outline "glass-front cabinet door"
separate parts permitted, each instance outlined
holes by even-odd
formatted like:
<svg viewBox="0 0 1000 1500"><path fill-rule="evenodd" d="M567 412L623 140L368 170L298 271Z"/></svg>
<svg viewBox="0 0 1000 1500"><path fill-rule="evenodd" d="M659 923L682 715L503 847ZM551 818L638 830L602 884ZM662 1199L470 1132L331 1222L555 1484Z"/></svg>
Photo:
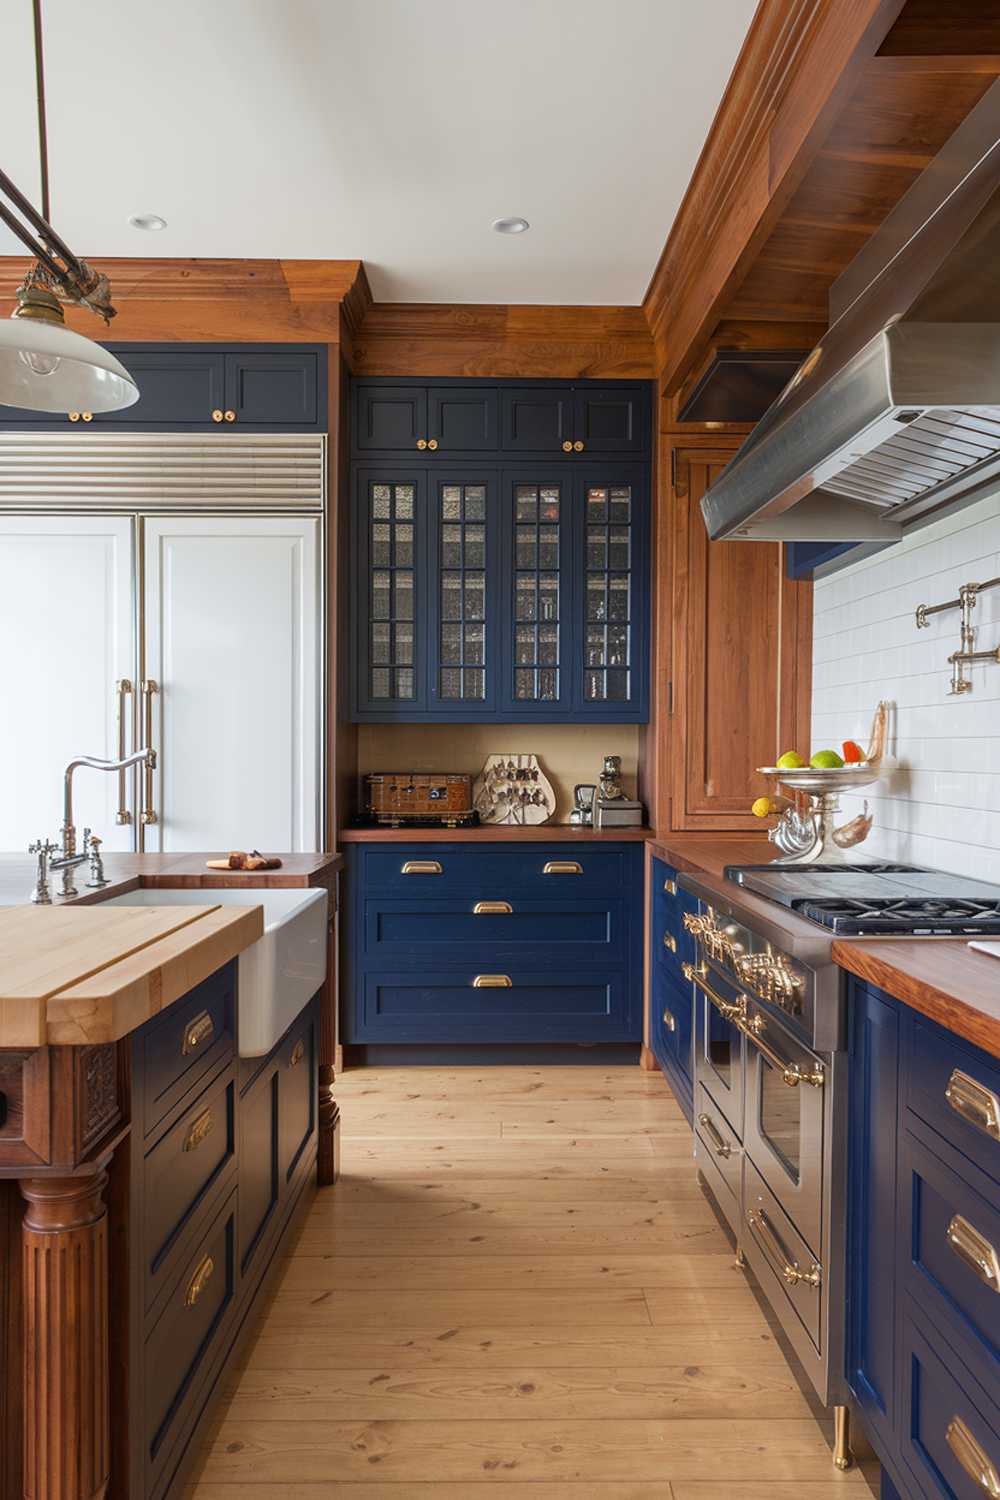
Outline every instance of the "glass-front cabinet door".
<svg viewBox="0 0 1000 1500"><path fill-rule="evenodd" d="M427 708L426 593L425 496L426 474L362 470L357 473L354 518L357 572L352 582L358 607L355 612L355 698L357 710L372 717L411 717Z"/></svg>
<svg viewBox="0 0 1000 1500"><path fill-rule="evenodd" d="M436 716L462 719L494 710L500 667L500 652L497 625L497 581L498 567L497 484L495 472L473 473L467 471L460 475L429 475L429 514L430 698Z"/></svg>
<svg viewBox="0 0 1000 1500"><path fill-rule="evenodd" d="M502 588L505 596L506 646L504 668L503 707L506 717L549 718L568 709L571 689L566 653L568 626L572 615L571 556L572 476L566 472L524 471L504 475Z"/></svg>

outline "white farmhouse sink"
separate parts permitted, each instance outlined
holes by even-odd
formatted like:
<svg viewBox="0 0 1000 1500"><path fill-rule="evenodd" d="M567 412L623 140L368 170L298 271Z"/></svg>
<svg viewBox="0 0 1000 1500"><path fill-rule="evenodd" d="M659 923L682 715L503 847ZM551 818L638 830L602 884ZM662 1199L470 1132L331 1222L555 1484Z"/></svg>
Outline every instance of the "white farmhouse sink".
<svg viewBox="0 0 1000 1500"><path fill-rule="evenodd" d="M201 905L263 906L264 935L239 955L239 1050L241 1057L267 1054L322 984L326 975L327 939L327 892L322 889L234 889L230 888L154 889L148 888L109 898L103 905L147 907Z"/></svg>

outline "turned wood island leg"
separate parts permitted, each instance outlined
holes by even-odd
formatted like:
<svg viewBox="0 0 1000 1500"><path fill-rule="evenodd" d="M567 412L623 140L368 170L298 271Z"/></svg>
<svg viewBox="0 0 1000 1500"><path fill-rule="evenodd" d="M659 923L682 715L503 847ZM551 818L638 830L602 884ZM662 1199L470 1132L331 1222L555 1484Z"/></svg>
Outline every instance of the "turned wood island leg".
<svg viewBox="0 0 1000 1500"><path fill-rule="evenodd" d="M319 1067L318 1146L317 1174L319 1186L329 1186L336 1182L340 1174L340 1113L335 1098L335 1073L332 1064L321 1063Z"/></svg>
<svg viewBox="0 0 1000 1500"><path fill-rule="evenodd" d="M82 1177L21 1179L20 1190L27 1204L22 1229L24 1320L24 1500L102 1500L108 1487L110 1460L107 1213L104 1194L108 1178L103 1167Z"/></svg>

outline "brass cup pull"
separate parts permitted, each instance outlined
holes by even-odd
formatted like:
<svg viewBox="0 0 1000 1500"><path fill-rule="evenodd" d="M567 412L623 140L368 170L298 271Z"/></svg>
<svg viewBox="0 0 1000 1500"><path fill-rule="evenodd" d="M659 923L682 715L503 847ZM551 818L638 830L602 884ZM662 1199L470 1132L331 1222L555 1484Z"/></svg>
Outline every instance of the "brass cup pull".
<svg viewBox="0 0 1000 1500"><path fill-rule="evenodd" d="M676 954L677 950L677 942L675 937L670 933L665 933L663 937L663 944L672 954Z"/></svg>
<svg viewBox="0 0 1000 1500"><path fill-rule="evenodd" d="M677 893L677 883L672 879L668 878L664 880L663 888L666 893L675 896Z"/></svg>
<svg viewBox="0 0 1000 1500"><path fill-rule="evenodd" d="M224 413L222 409L214 409L211 413L212 421L216 423L222 423L224 419Z"/></svg>
<svg viewBox="0 0 1000 1500"><path fill-rule="evenodd" d="M954 1215L946 1229L946 1240L953 1253L965 1264L994 1292L1000 1293L1000 1257L995 1247L970 1222L960 1215Z"/></svg>
<svg viewBox="0 0 1000 1500"><path fill-rule="evenodd" d="M512 988L512 981L508 975L485 974L476 976L473 982L473 987L477 989L496 988Z"/></svg>
<svg viewBox="0 0 1000 1500"><path fill-rule="evenodd" d="M196 1151L211 1132L214 1126L214 1119L211 1109L207 1109L193 1122L186 1137L182 1148L185 1153Z"/></svg>
<svg viewBox="0 0 1000 1500"><path fill-rule="evenodd" d="M416 445L417 449L422 451L426 449L428 445L425 439L422 438L417 440Z"/></svg>
<svg viewBox="0 0 1000 1500"><path fill-rule="evenodd" d="M975 1484L992 1500L1000 1500L1000 1474L987 1453L961 1418L956 1414L949 1423L945 1433L946 1441L959 1465Z"/></svg>
<svg viewBox="0 0 1000 1500"><path fill-rule="evenodd" d="M79 422L81 418L81 413L78 411L71 411L67 413L69 421L74 422Z"/></svg>
<svg viewBox="0 0 1000 1500"><path fill-rule="evenodd" d="M821 1284L821 1267L814 1261L806 1272L797 1263L788 1257L763 1210L747 1211L747 1223L774 1269L775 1262L779 1273L788 1285L793 1286L802 1283L818 1289Z"/></svg>
<svg viewBox="0 0 1000 1500"><path fill-rule="evenodd" d="M546 862L543 867L542 873L546 875L583 874L583 866L578 861L562 861L556 860Z"/></svg>
<svg viewBox="0 0 1000 1500"><path fill-rule="evenodd" d="M700 1124L708 1137L714 1151L716 1155L727 1160L732 1154L732 1146L724 1139L712 1120L707 1114L701 1113L698 1118Z"/></svg>
<svg viewBox="0 0 1000 1500"><path fill-rule="evenodd" d="M432 451L437 449L439 445L438 440L434 439L430 439L427 443L427 448Z"/></svg>
<svg viewBox="0 0 1000 1500"><path fill-rule="evenodd" d="M302 1060L305 1054L305 1045L304 1041L301 1037L295 1044L290 1055L288 1067L292 1068L296 1067Z"/></svg>
<svg viewBox="0 0 1000 1500"><path fill-rule="evenodd" d="M185 1294L185 1306L190 1307L195 1306L205 1289L215 1269L214 1261L211 1256L205 1256L196 1269L187 1287Z"/></svg>
<svg viewBox="0 0 1000 1500"><path fill-rule="evenodd" d="M573 444L571 440L565 440L562 444L563 451L568 453L573 451Z"/></svg>
<svg viewBox="0 0 1000 1500"><path fill-rule="evenodd" d="M995 1140L1000 1141L1000 1097L961 1070L954 1069L944 1093L950 1107L965 1120Z"/></svg>
<svg viewBox="0 0 1000 1500"><path fill-rule="evenodd" d="M238 419L235 410L227 409L223 413L225 422L229 423L233 423Z"/></svg>
<svg viewBox="0 0 1000 1500"><path fill-rule="evenodd" d="M442 867L439 861L433 860L409 860L402 865L401 870L402 875L438 875L442 873Z"/></svg>
<svg viewBox="0 0 1000 1500"><path fill-rule="evenodd" d="M676 1021L669 1009L665 1008L663 1012L662 1018L664 1026L671 1032L676 1031Z"/></svg>
<svg viewBox="0 0 1000 1500"><path fill-rule="evenodd" d="M473 908L473 914L477 915L486 914L512 914L512 907L509 902L502 900L496 901L478 901Z"/></svg>
<svg viewBox="0 0 1000 1500"><path fill-rule="evenodd" d="M209 1013L205 1011L195 1018L185 1030L182 1046L182 1055L188 1056L214 1035L214 1023Z"/></svg>
<svg viewBox="0 0 1000 1500"><path fill-rule="evenodd" d="M577 439L573 444L574 451L579 452L583 451L585 446L583 442Z"/></svg>

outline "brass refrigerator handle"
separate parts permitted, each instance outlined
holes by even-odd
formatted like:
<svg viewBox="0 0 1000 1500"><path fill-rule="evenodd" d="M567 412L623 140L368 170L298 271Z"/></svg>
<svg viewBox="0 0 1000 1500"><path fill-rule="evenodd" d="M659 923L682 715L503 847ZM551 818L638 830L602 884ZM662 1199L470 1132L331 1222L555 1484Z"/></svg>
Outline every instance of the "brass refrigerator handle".
<svg viewBox="0 0 1000 1500"><path fill-rule="evenodd" d="M125 700L133 693L133 685L131 679L123 678L116 683L117 719L118 759L125 760L127 752L127 717ZM116 824L120 826L132 824L132 813L128 806L127 789L127 771L123 769L118 772L119 787L118 794L118 810L116 816Z"/></svg>
<svg viewBox="0 0 1000 1500"><path fill-rule="evenodd" d="M804 1072L796 1065L790 1063L764 1040L752 1021L747 1020L745 1015L736 1019L736 1025L779 1074L786 1085L796 1087L803 1082L814 1087L822 1088L825 1082L825 1071L818 1065L810 1072Z"/></svg>
<svg viewBox="0 0 1000 1500"><path fill-rule="evenodd" d="M158 683L153 679L144 679L141 683L141 692L143 708L144 744L147 749L152 748L153 730L153 695L159 691ZM154 805L154 766L147 761L143 769L144 794L141 821L143 825L152 825L158 821Z"/></svg>
<svg viewBox="0 0 1000 1500"><path fill-rule="evenodd" d="M961 1215L955 1214L949 1223L946 1232L946 1241L950 1249L982 1281L994 1292L1000 1293L1000 1257L992 1243Z"/></svg>
<svg viewBox="0 0 1000 1500"><path fill-rule="evenodd" d="M772 1267L777 1266L778 1272L790 1287L802 1282L818 1290L821 1283L821 1266L813 1261L808 1271L803 1271L795 1261L789 1258L768 1220L763 1208L756 1211L748 1210L746 1216L747 1223Z"/></svg>
<svg viewBox="0 0 1000 1500"><path fill-rule="evenodd" d="M1000 1475L985 1450L972 1433L964 1421L956 1414L948 1424L945 1435L946 1441L959 1465L975 1484L988 1496L995 1500L1000 1496Z"/></svg>
<svg viewBox="0 0 1000 1500"><path fill-rule="evenodd" d="M956 1068L951 1074L945 1092L945 1098L950 1107L966 1121L992 1138L1000 1142L1000 1098L974 1078Z"/></svg>

